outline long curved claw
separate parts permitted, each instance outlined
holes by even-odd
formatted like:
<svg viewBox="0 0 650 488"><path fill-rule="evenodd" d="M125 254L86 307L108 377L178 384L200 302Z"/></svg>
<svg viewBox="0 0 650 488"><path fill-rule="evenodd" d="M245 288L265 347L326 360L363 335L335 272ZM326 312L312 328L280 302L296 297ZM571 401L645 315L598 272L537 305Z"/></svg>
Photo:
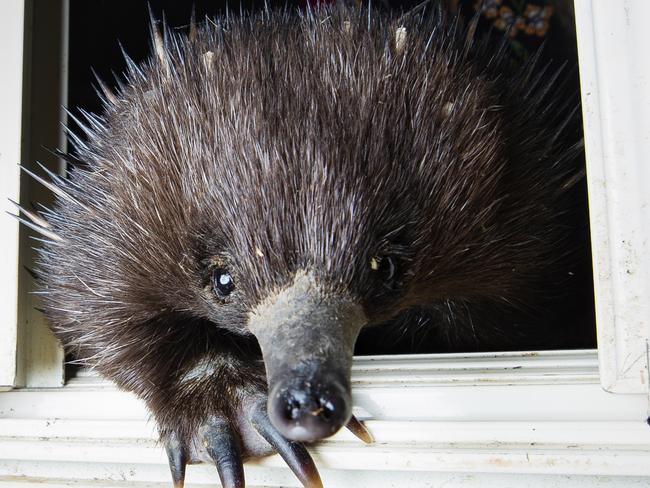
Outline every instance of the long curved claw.
<svg viewBox="0 0 650 488"><path fill-rule="evenodd" d="M303 485L307 488L322 488L323 486L319 473L310 455L305 447L301 444L297 442L291 441L282 436L272 424L267 415L265 401L254 407L251 413L251 422L256 431L278 452Z"/></svg>
<svg viewBox="0 0 650 488"><path fill-rule="evenodd" d="M210 422L204 434L204 439L205 446L209 455L215 463L223 488L244 488L245 482L241 448L240 442L230 425L228 421L221 419L215 419Z"/></svg>
<svg viewBox="0 0 650 488"><path fill-rule="evenodd" d="M374 442L374 439L372 435L362 422L361 423L353 414L346 426L348 430L365 443L369 444Z"/></svg>
<svg viewBox="0 0 650 488"><path fill-rule="evenodd" d="M173 482L173 488L184 488L184 483L186 466L187 462L187 458L184 450L176 435L172 434L167 441L166 450Z"/></svg>

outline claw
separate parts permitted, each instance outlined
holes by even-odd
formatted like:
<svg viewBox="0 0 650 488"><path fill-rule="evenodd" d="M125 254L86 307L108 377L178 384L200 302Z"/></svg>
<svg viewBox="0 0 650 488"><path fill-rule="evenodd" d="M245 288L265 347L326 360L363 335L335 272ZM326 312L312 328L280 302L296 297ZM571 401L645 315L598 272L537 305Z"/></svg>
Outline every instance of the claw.
<svg viewBox="0 0 650 488"><path fill-rule="evenodd" d="M166 450L169 462L170 470L172 475L173 485L174 488L183 488L184 484L185 472L187 460L184 450L175 433L169 437L166 447Z"/></svg>
<svg viewBox="0 0 650 488"><path fill-rule="evenodd" d="M266 408L265 401L254 407L251 413L251 422L256 431L278 452L303 485L307 488L322 488L323 485L316 467L310 455L305 447L300 443L289 440L282 436L276 428L271 423L266 412Z"/></svg>
<svg viewBox="0 0 650 488"><path fill-rule="evenodd" d="M245 483L242 456L240 443L228 422L221 419L213 419L204 435L204 440L205 446L209 455L213 460L217 468L221 483L224 488L244 488Z"/></svg>
<svg viewBox="0 0 650 488"><path fill-rule="evenodd" d="M361 423L353 414L346 426L348 430L365 443L369 444L374 442L374 439L372 435L362 422Z"/></svg>

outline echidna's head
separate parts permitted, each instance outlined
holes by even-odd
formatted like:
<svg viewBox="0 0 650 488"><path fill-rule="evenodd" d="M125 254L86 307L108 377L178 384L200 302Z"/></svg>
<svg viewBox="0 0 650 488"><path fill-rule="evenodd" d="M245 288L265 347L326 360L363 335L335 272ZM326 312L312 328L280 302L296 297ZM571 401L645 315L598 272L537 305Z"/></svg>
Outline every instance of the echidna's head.
<svg viewBox="0 0 650 488"><path fill-rule="evenodd" d="M127 86L117 95L108 95L106 114L100 119L89 116L88 142L78 142L78 158L88 164L63 185L70 196L49 218L55 230L65 241L42 255L42 267L51 285L48 307L66 344L95 359L99 369L147 397L150 383L164 389L168 377L185 371L215 344L212 330L223 329L258 338L269 379L269 416L286 437L310 441L333 433L351 417L350 372L354 343L362 327L386 321L406 309L453 295L506 294L517 278L498 270L514 267L497 253L486 253L486 232L496 244L502 235L491 217L500 203L496 188L502 172L498 108L486 85L459 56L449 38L430 44L431 31L396 24L372 25L370 35L361 20L332 15L317 19L275 18L207 27L189 41L170 34L147 65L130 67Z"/></svg>

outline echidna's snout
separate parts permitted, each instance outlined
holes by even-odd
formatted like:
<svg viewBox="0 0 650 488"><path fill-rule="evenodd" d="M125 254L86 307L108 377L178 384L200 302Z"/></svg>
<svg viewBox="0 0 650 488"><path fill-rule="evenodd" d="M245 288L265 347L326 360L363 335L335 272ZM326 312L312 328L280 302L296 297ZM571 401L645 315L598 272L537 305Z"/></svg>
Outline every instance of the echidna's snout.
<svg viewBox="0 0 650 488"><path fill-rule="evenodd" d="M350 420L352 407L350 388L350 376L354 344L361 328L367 320L360 305L333 293L324 292L310 274L299 274L291 285L267 300L256 309L250 320L250 327L260 343L266 368L269 390L268 411L271 422L287 438L298 441L315 441L332 435Z"/></svg>
<svg viewBox="0 0 650 488"><path fill-rule="evenodd" d="M351 400L349 388L349 381L339 379L323 370L323 365L313 363L305 366L308 371L312 369L313 373L302 374L298 371L294 372L288 377L275 384L269 394L268 407L269 417L271 421L286 438L299 441L315 441L332 435L349 421L351 414Z"/></svg>

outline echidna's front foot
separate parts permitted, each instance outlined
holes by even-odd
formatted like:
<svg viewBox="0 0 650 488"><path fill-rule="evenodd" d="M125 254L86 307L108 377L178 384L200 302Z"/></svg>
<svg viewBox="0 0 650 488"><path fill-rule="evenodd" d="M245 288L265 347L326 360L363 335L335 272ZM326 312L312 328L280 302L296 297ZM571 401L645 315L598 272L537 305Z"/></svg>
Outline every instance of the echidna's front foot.
<svg viewBox="0 0 650 488"><path fill-rule="evenodd" d="M245 486L243 463L246 459L265 456L276 452L280 454L305 487L323 487L315 465L306 448L300 443L287 440L273 427L266 413L266 399L259 397L242 401L237 410L229 415L218 413L212 414L199 429L191 441L184 444L175 434L167 435L166 447L175 488L183 487L186 463L211 462L216 465L222 486L226 488L240 488Z"/></svg>
<svg viewBox="0 0 650 488"><path fill-rule="evenodd" d="M309 453L302 443L286 439L272 424L267 414L266 398L259 396L249 399L243 399L235 415L214 414L205 422L189 445L184 445L175 434L167 435L166 447L175 488L183 488L186 464L205 461L212 462L216 465L223 488L240 488L245 486L243 463L246 459L264 456L278 452L303 485L309 488L318 488L323 486L317 469ZM364 442L372 442L372 437L363 425L353 416L346 427Z"/></svg>

